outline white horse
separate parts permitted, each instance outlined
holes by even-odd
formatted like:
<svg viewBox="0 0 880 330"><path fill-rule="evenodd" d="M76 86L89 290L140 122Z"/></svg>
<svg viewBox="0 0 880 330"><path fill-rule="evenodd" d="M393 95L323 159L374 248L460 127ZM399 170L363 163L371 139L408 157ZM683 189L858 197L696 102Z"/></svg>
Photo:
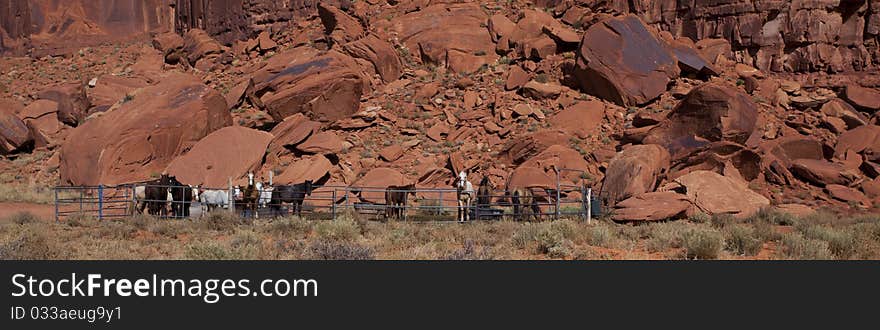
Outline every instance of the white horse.
<svg viewBox="0 0 880 330"><path fill-rule="evenodd" d="M467 179L467 174L463 171L461 171L456 182L456 187L458 207L458 221L461 223L469 221L469 212L476 193L471 183Z"/></svg>
<svg viewBox="0 0 880 330"><path fill-rule="evenodd" d="M259 192L259 196L258 205L260 208L264 208L267 206L271 199L273 187L266 185L264 186L262 182L256 182L256 188Z"/></svg>
<svg viewBox="0 0 880 330"><path fill-rule="evenodd" d="M202 205L203 210L203 214L216 210L218 208L228 208L228 195L227 191L223 190L205 190L200 193L199 197L199 201Z"/></svg>

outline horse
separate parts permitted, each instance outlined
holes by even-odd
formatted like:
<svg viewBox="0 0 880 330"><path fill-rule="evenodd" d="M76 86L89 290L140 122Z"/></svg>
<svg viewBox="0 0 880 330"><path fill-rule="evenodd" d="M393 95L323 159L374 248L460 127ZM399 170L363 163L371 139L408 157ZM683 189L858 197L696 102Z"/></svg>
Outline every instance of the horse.
<svg viewBox="0 0 880 330"><path fill-rule="evenodd" d="M143 213L143 208L146 207L149 215L163 216L167 215L166 205L168 200L168 188L171 184L171 177L167 174L162 174L159 179L145 182L143 199L144 203L139 208L139 213Z"/></svg>
<svg viewBox="0 0 880 330"><path fill-rule="evenodd" d="M541 212L536 199L530 188L514 188L512 192L511 200L514 210L514 216L516 220L522 220L524 215L527 222L530 216L525 214L526 210L530 211L536 221L540 221L539 216Z"/></svg>
<svg viewBox="0 0 880 330"><path fill-rule="evenodd" d="M279 185L272 190L270 204L272 208L274 216L278 216L281 212L282 203L291 203L294 208L294 212L297 216L301 216L302 206L304 200L306 196L310 196L313 190L313 184L311 180L308 180L303 183L292 185Z"/></svg>
<svg viewBox="0 0 880 330"><path fill-rule="evenodd" d="M480 220L480 209L487 209L490 207L492 196L491 196L493 188L489 180L488 176L483 176L477 190L477 207L476 218Z"/></svg>
<svg viewBox="0 0 880 330"><path fill-rule="evenodd" d="M416 192L414 183L402 186L388 186L385 193L386 206L385 211L385 215L386 219L392 217L392 216L398 219L401 219L404 213L407 202L407 195L412 194L415 198Z"/></svg>
<svg viewBox="0 0 880 330"><path fill-rule="evenodd" d="M173 217L178 218L190 217L190 206L194 198L192 186L182 184L174 176L170 176L170 188L169 193L172 199L171 204L171 212Z"/></svg>
<svg viewBox="0 0 880 330"><path fill-rule="evenodd" d="M248 184L241 192L241 198L244 208L246 215L249 211L252 218L258 218L257 208L257 204L260 197L260 193L255 184L254 179L254 175L251 171L248 174Z"/></svg>
<svg viewBox="0 0 880 330"><path fill-rule="evenodd" d="M459 175L455 185L456 189L458 208L457 220L461 223L463 223L469 220L469 210L476 194L471 183L467 179L466 174L463 170Z"/></svg>
<svg viewBox="0 0 880 330"><path fill-rule="evenodd" d="M273 187L265 185L261 182L256 182L256 188L259 192L259 196L258 205L260 208L264 208L268 205L271 200L272 190L273 192Z"/></svg>
<svg viewBox="0 0 880 330"><path fill-rule="evenodd" d="M203 205L204 214L215 210L219 207L223 208L228 207L229 197L227 191L223 190L205 190L200 193L198 201Z"/></svg>

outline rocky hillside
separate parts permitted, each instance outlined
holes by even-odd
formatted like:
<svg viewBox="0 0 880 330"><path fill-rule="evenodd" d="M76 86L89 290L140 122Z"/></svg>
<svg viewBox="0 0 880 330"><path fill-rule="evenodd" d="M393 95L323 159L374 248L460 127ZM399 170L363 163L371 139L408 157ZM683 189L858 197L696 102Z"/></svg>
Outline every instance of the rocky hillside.
<svg viewBox="0 0 880 330"><path fill-rule="evenodd" d="M414 183L422 187L450 187L454 173L467 169L473 182L486 174L496 187L556 187L556 168L584 170L560 174L566 183L585 182L597 190L619 220L654 220L681 217L698 212L744 216L770 204L796 214L822 207L858 212L872 209L880 194L880 163L873 147L880 149L880 128L874 114L880 107L877 36L880 31L880 2L868 1L504 1L479 3L463 1L167 1L71 1L13 0L0 8L0 73L0 170L4 183L92 185L137 182L167 171L188 184L218 187L253 170L265 177L271 170L275 183L295 183L311 179L323 184L369 186ZM376 202L381 196L363 195L363 200Z"/></svg>

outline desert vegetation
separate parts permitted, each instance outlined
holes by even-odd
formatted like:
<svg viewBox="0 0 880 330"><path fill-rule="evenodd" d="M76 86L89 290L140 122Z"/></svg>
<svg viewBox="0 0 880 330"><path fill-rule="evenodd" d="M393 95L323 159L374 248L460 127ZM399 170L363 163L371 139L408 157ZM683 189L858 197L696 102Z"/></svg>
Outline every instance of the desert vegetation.
<svg viewBox="0 0 880 330"><path fill-rule="evenodd" d="M294 217L256 220L235 218L227 213L214 213L200 219L186 220L162 220L144 216L118 221L101 221L85 216L75 216L61 222L41 219L27 212L18 213L0 222L0 259L188 259L211 260L244 259L313 259L322 260L407 259L430 260L557 259L574 260L637 259L880 259L880 215L843 216L822 212L799 218L768 210L743 219L721 216L695 216L685 220L638 224L620 224L600 219L589 224L580 220L568 219L535 223L504 221L467 223L376 221L363 219L355 214L344 214L336 220L307 220Z"/></svg>

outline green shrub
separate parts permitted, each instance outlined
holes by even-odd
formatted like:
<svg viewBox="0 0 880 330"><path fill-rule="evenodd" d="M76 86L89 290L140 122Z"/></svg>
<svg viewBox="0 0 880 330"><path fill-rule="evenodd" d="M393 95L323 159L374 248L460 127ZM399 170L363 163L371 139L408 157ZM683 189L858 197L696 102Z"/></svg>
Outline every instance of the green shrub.
<svg viewBox="0 0 880 330"><path fill-rule="evenodd" d="M682 245L682 238L688 227L687 223L683 221L670 222L652 223L644 227L645 231L644 235L647 239L645 246L649 252L660 252L675 248L680 248Z"/></svg>
<svg viewBox="0 0 880 330"><path fill-rule="evenodd" d="M745 225L735 224L737 225L728 226L725 230L726 235L725 240L727 249L738 255L754 256L758 254L763 246L763 240L756 235L755 229Z"/></svg>
<svg viewBox="0 0 880 330"><path fill-rule="evenodd" d="M361 233L358 225L354 220L341 218L336 220L320 221L315 225L315 232L319 235L317 236L324 239L342 241L350 241L356 239Z"/></svg>
<svg viewBox="0 0 880 330"><path fill-rule="evenodd" d="M828 247L828 243L824 241L805 238L798 233L789 233L782 236L781 243L781 248L783 256L788 259L803 260L829 260L833 259L833 255Z"/></svg>
<svg viewBox="0 0 880 330"><path fill-rule="evenodd" d="M375 253L372 248L351 242L322 239L313 241L309 248L309 253L308 257L312 259L323 260L370 260L375 259Z"/></svg>
<svg viewBox="0 0 880 330"><path fill-rule="evenodd" d="M186 256L187 259L196 260L225 260L240 259L240 256L237 255L234 250L228 247L212 241L208 242L201 242L192 244L187 247Z"/></svg>
<svg viewBox="0 0 880 330"><path fill-rule="evenodd" d="M843 228L839 229L820 225L813 225L801 228L800 230L804 237L810 239L819 240L827 242L829 249L833 255L840 259L848 259L856 253L857 247L854 233L849 228Z"/></svg>
<svg viewBox="0 0 880 330"><path fill-rule="evenodd" d="M716 230L709 228L692 228L684 233L682 240L682 245L685 250L685 256L689 259L717 259L722 249L723 241L722 235Z"/></svg>
<svg viewBox="0 0 880 330"><path fill-rule="evenodd" d="M32 223L39 221L38 217L31 213L26 211L22 211L10 216L9 221L16 224L20 225L24 225Z"/></svg>

